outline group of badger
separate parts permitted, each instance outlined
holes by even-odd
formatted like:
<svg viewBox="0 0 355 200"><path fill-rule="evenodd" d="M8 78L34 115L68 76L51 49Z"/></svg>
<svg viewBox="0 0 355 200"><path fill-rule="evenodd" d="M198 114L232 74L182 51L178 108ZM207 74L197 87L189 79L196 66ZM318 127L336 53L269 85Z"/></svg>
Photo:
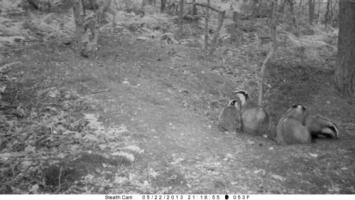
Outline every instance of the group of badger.
<svg viewBox="0 0 355 200"><path fill-rule="evenodd" d="M261 107L257 105L249 99L249 96L247 92L243 90L239 90L234 92L237 98L230 101L227 107L222 110L219 117L218 125L219 131L230 132L238 132L256 135L266 136L271 139L276 141L279 144L285 145L292 144L305 144L314 142L315 139L320 137L327 138L339 138L339 132L335 123L328 119L320 115L310 115L304 105L292 105L280 119L275 127L271 121L267 112Z"/></svg>

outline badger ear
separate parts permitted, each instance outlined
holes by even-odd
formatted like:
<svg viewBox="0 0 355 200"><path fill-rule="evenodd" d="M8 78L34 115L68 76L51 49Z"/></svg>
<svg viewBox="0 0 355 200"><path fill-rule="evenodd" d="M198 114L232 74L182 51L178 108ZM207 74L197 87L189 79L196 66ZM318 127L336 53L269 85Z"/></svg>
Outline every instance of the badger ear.
<svg viewBox="0 0 355 200"><path fill-rule="evenodd" d="M247 101L249 98L249 94L245 92L244 94Z"/></svg>
<svg viewBox="0 0 355 200"><path fill-rule="evenodd" d="M308 109L304 106L302 104L301 107L302 105L302 110L305 111Z"/></svg>
<svg viewBox="0 0 355 200"><path fill-rule="evenodd" d="M308 109L304 106L300 104L294 104L290 107L293 109L298 109L303 111L304 112Z"/></svg>
<svg viewBox="0 0 355 200"><path fill-rule="evenodd" d="M237 101L234 99L233 99L229 101L228 106L234 106L235 105Z"/></svg>
<svg viewBox="0 0 355 200"><path fill-rule="evenodd" d="M291 107L291 108L295 109L300 105L296 104L293 104Z"/></svg>
<svg viewBox="0 0 355 200"><path fill-rule="evenodd" d="M248 92L244 90L235 90L234 93L237 94L239 93L245 95L243 96L248 96Z"/></svg>
<svg viewBox="0 0 355 200"><path fill-rule="evenodd" d="M237 90L233 92L235 93L236 97L237 96L241 103L241 105L244 105L248 99L249 97L248 93L244 90Z"/></svg>

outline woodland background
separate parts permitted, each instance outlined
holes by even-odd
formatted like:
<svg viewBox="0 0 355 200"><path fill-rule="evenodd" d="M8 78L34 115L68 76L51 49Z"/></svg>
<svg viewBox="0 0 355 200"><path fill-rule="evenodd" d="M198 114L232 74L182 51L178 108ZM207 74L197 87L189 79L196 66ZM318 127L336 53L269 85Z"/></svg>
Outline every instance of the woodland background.
<svg viewBox="0 0 355 200"><path fill-rule="evenodd" d="M99 40L94 40L91 31L84 28L96 13L87 9L80 32L74 18L72 7L76 0L0 0L0 180L0 192L5 194L78 193L319 193L355 193L355 111L353 94L354 60L353 18L355 11L355 3L349 0L281 0L277 1L249 0L178 0L111 0L110 11L104 12L104 20L93 23ZM219 112L225 107L236 89L247 89L255 100L258 95L256 88L261 79L263 83L263 104L275 123L290 105L297 103L334 120L341 130L341 139L331 141L321 141L308 145L281 146L266 138L220 133L216 127ZM263 63L268 54L270 59Z"/></svg>

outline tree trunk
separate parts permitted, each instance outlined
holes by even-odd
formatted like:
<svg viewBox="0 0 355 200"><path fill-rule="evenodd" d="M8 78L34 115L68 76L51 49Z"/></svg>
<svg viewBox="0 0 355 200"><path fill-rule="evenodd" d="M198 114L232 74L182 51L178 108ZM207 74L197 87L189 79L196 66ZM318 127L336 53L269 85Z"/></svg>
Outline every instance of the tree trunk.
<svg viewBox="0 0 355 200"><path fill-rule="evenodd" d="M352 0L341 0L339 4L339 29L338 44L337 67L335 73L335 81L337 89L345 96L352 96L354 93L355 59L355 25L354 21L355 15L355 2Z"/></svg>
<svg viewBox="0 0 355 200"><path fill-rule="evenodd" d="M339 15L339 0L334 0L336 1L332 1L331 4L330 20L330 23L334 26L338 27Z"/></svg>
<svg viewBox="0 0 355 200"><path fill-rule="evenodd" d="M166 1L168 0L161 0L160 11L163 12L165 11L166 7Z"/></svg>
<svg viewBox="0 0 355 200"><path fill-rule="evenodd" d="M296 18L294 10L294 0L288 0L288 3L290 8L290 12L292 16L292 23L295 27L296 25Z"/></svg>
<svg viewBox="0 0 355 200"><path fill-rule="evenodd" d="M196 1L197 0L193 0L192 2L193 4L192 15L195 16L196 16L198 11L197 10L197 6L195 5Z"/></svg>
<svg viewBox="0 0 355 200"><path fill-rule="evenodd" d="M237 11L233 11L233 17L232 17L234 25L237 26L239 18L238 12Z"/></svg>
<svg viewBox="0 0 355 200"><path fill-rule="evenodd" d="M303 0L300 0L298 6L298 10L297 14L299 19L300 19L304 12L303 11Z"/></svg>
<svg viewBox="0 0 355 200"><path fill-rule="evenodd" d="M212 39L211 44L209 55L212 55L216 49L217 47L218 42L217 42L219 37L219 33L223 25L224 20L225 16L225 11L221 11L223 12L219 13L218 25L216 30L215 31L214 35Z"/></svg>
<svg viewBox="0 0 355 200"><path fill-rule="evenodd" d="M281 0L280 6L279 7L279 11L277 12L284 14L285 10L285 5L287 1L288 0Z"/></svg>
<svg viewBox="0 0 355 200"><path fill-rule="evenodd" d="M295 4L294 0L286 0L290 8L290 12L292 21L292 27L296 28L295 29L295 33L298 37L299 33L299 28L297 23L296 16L294 9L294 4Z"/></svg>
<svg viewBox="0 0 355 200"><path fill-rule="evenodd" d="M299 9L302 9L303 4L303 0L300 0L299 3Z"/></svg>
<svg viewBox="0 0 355 200"><path fill-rule="evenodd" d="M235 11L233 13L233 18L232 16L233 22L233 26L231 28L231 40L232 42L236 42L239 43L240 39L240 34L241 36L239 29L238 30L239 22L239 13Z"/></svg>
<svg viewBox="0 0 355 200"><path fill-rule="evenodd" d="M204 48L207 55L208 50L208 46L209 34L209 8L206 7L205 16L205 31L204 44ZM210 6L210 0L207 0L207 6Z"/></svg>
<svg viewBox="0 0 355 200"><path fill-rule="evenodd" d="M179 7L180 8L179 11L179 27L180 25L179 30L180 34L184 33L183 32L183 23L184 7L184 0L180 0Z"/></svg>
<svg viewBox="0 0 355 200"><path fill-rule="evenodd" d="M253 0L252 3L252 16L253 18L257 18L259 15L259 7L260 9L259 4L259 0Z"/></svg>
<svg viewBox="0 0 355 200"><path fill-rule="evenodd" d="M331 5L331 1L333 0L327 0L326 13L325 11L324 22L326 26L327 26L330 20Z"/></svg>
<svg viewBox="0 0 355 200"><path fill-rule="evenodd" d="M154 5L154 7L156 3L155 0L148 0L148 4L150 5Z"/></svg>
<svg viewBox="0 0 355 200"><path fill-rule="evenodd" d="M273 0L272 3L272 10L270 22L270 26L272 42L271 48L263 62L261 68L259 76L258 89L259 94L258 95L258 106L261 107L263 106L263 89L265 73L267 64L269 60L270 60L277 48L277 18L277 0Z"/></svg>
<svg viewBox="0 0 355 200"><path fill-rule="evenodd" d="M322 4L323 0L318 0L318 4L317 19L317 23L321 23L321 18Z"/></svg>
<svg viewBox="0 0 355 200"><path fill-rule="evenodd" d="M309 0L309 23L312 24L313 24L313 23L315 16L315 0Z"/></svg>
<svg viewBox="0 0 355 200"><path fill-rule="evenodd" d="M82 36L83 36L85 32L84 23L84 11L83 6L81 2L81 0L75 0L73 6L73 13L75 25L75 34L74 38L75 42L75 48L78 54L83 49Z"/></svg>

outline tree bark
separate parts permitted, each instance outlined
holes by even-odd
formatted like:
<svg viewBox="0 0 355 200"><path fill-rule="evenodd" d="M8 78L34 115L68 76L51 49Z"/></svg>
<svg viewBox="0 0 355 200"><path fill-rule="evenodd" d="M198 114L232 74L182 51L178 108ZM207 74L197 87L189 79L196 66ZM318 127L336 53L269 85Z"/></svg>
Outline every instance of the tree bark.
<svg viewBox="0 0 355 200"><path fill-rule="evenodd" d="M150 5L154 5L155 7L156 1L154 0L148 0L148 4Z"/></svg>
<svg viewBox="0 0 355 200"><path fill-rule="evenodd" d="M295 29L295 33L298 37L299 33L299 29L296 18L296 14L294 8L294 4L295 4L294 0L286 0L286 1L290 8L291 19L292 23L292 27L296 28Z"/></svg>
<svg viewBox="0 0 355 200"><path fill-rule="evenodd" d="M260 8L259 4L259 0L253 0L252 3L252 16L253 18L257 18L259 15L259 8Z"/></svg>
<svg viewBox="0 0 355 200"><path fill-rule="evenodd" d="M237 11L233 11L233 17L232 17L234 25L237 26L239 19L239 15Z"/></svg>
<svg viewBox="0 0 355 200"><path fill-rule="evenodd" d="M299 3L299 9L302 9L303 4L303 0L300 0Z"/></svg>
<svg viewBox="0 0 355 200"><path fill-rule="evenodd" d="M208 51L208 47L209 33L209 9L210 8L206 7L205 16L205 31L204 44L204 48L207 54ZM207 6L210 6L210 0L207 0Z"/></svg>
<svg viewBox="0 0 355 200"><path fill-rule="evenodd" d="M197 7L195 3L196 3L196 0L194 0L192 1L193 5L192 14L193 16L197 15L197 11L198 13L197 8Z"/></svg>
<svg viewBox="0 0 355 200"><path fill-rule="evenodd" d="M299 0L298 7L299 8L295 10L297 11L298 9L297 16L299 20L301 17L304 13L303 10L304 12L303 5L303 0Z"/></svg>
<svg viewBox="0 0 355 200"><path fill-rule="evenodd" d="M313 24L314 19L315 17L315 0L309 0L309 24Z"/></svg>
<svg viewBox="0 0 355 200"><path fill-rule="evenodd" d="M321 18L322 4L323 0L317 0L318 2L317 1L318 5L317 18L317 23L321 23Z"/></svg>
<svg viewBox="0 0 355 200"><path fill-rule="evenodd" d="M259 76L258 89L259 94L258 95L258 106L261 107L263 106L263 89L265 73L267 64L269 60L270 60L277 48L277 18L276 20L277 14L277 0L273 0L272 3L272 12L270 22L270 26L272 42L271 48L263 62L261 68Z"/></svg>
<svg viewBox="0 0 355 200"><path fill-rule="evenodd" d="M281 0L280 6L279 7L279 11L277 11L284 14L285 10L285 5L287 1L288 3L288 0Z"/></svg>
<svg viewBox="0 0 355 200"><path fill-rule="evenodd" d="M225 11L223 11L219 13L219 16L218 25L211 42L211 45L209 55L212 55L214 52L216 50L218 41L219 33L223 25L224 20L225 16Z"/></svg>
<svg viewBox="0 0 355 200"><path fill-rule="evenodd" d="M184 0L180 0L179 5L180 9L179 10L179 27L180 25L179 30L180 34L184 33L183 32L183 23L184 7Z"/></svg>
<svg viewBox="0 0 355 200"><path fill-rule="evenodd" d="M355 15L355 2L352 0L341 0L339 3L339 29L338 44L337 67L335 73L335 83L338 90L345 96L352 96L354 93L355 59L355 25L354 21Z"/></svg>
<svg viewBox="0 0 355 200"><path fill-rule="evenodd" d="M78 54L83 49L82 36L83 36L85 32L84 23L84 11L83 6L81 0L75 0L73 6L73 13L75 25L75 34L74 38L75 42L75 48Z"/></svg>
<svg viewBox="0 0 355 200"><path fill-rule="evenodd" d="M165 11L166 7L166 1L168 0L161 0L160 11L163 12Z"/></svg>
<svg viewBox="0 0 355 200"><path fill-rule="evenodd" d="M330 12L331 6L331 1L333 0L327 0L326 13L325 11L324 22L326 26L327 26L330 20L330 14L331 10Z"/></svg>

